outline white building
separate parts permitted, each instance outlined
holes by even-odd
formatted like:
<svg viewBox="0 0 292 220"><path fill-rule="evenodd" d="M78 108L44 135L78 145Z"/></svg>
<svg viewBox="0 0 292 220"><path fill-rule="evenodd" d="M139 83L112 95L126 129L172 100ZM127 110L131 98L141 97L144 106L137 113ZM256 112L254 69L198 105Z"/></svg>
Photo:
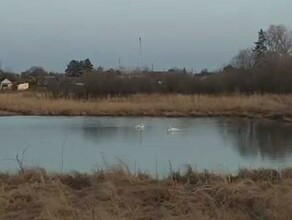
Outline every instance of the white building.
<svg viewBox="0 0 292 220"><path fill-rule="evenodd" d="M12 82L10 80L6 79L4 79L4 80L0 82L0 90L8 90L12 89Z"/></svg>
<svg viewBox="0 0 292 220"><path fill-rule="evenodd" d="M19 91L23 91L29 89L29 83L24 83L20 84L17 86L17 90Z"/></svg>

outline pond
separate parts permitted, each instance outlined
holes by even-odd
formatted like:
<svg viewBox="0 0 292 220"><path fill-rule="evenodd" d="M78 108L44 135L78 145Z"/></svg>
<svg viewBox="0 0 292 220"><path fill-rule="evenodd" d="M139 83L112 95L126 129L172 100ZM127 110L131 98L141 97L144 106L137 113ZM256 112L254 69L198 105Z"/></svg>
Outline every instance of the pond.
<svg viewBox="0 0 292 220"><path fill-rule="evenodd" d="M26 148L23 163L26 167L42 167L50 171L71 171L90 172L95 169L109 167L114 164L121 163L126 164L133 173L138 170L153 173L167 174L170 169L170 162L174 170L182 169L187 165L191 165L200 171L206 169L218 172L222 171L232 172L242 168L283 168L292 166L292 125L268 120L255 120L239 118L159 118L137 117L48 117L26 116L0 117L0 171L15 171L19 167L14 159L18 153L21 158L22 151ZM133 127L139 123L144 123L144 131L139 131ZM167 126L178 128L178 132L167 132Z"/></svg>

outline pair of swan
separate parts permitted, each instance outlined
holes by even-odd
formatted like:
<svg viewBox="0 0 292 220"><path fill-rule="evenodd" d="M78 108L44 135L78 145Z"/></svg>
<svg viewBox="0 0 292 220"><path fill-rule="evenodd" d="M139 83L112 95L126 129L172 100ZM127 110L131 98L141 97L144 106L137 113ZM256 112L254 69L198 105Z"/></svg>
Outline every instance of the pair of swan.
<svg viewBox="0 0 292 220"><path fill-rule="evenodd" d="M137 131L143 131L145 127L143 123L140 123L134 126ZM178 128L174 128L169 126L167 129L167 132L177 132L180 130Z"/></svg>
<svg viewBox="0 0 292 220"><path fill-rule="evenodd" d="M134 126L136 130L141 131L143 131L145 127L143 123L140 123Z"/></svg>
<svg viewBox="0 0 292 220"><path fill-rule="evenodd" d="M180 130L178 128L168 127L167 130L169 132L178 132Z"/></svg>

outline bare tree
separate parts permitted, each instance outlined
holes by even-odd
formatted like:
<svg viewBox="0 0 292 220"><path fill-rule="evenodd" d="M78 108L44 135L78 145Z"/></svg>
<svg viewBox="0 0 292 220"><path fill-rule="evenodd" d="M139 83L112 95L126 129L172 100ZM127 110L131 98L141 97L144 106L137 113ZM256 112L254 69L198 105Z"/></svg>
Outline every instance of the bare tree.
<svg viewBox="0 0 292 220"><path fill-rule="evenodd" d="M248 49L244 49L239 51L238 55L237 55L232 59L231 64L234 68L243 69L248 69L252 68L255 64L255 54L253 50L254 49L249 48Z"/></svg>
<svg viewBox="0 0 292 220"><path fill-rule="evenodd" d="M268 51L274 53L281 55L286 54L291 54L292 50L292 32L287 29L284 25L271 25L266 32L266 36L267 40Z"/></svg>
<svg viewBox="0 0 292 220"><path fill-rule="evenodd" d="M18 153L16 156L16 159L15 159L18 164L19 167L21 172L23 173L25 172L24 165L24 157L26 152L28 148L25 148L22 152L22 154L20 158Z"/></svg>

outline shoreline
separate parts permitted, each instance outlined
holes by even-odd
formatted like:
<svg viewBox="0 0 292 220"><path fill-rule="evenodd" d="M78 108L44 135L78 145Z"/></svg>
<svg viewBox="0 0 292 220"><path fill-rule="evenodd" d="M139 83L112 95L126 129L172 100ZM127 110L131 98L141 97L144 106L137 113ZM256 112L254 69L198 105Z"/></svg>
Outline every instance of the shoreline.
<svg viewBox="0 0 292 220"><path fill-rule="evenodd" d="M0 110L0 117L13 116L21 116L21 114L14 112L4 111Z"/></svg>
<svg viewBox="0 0 292 220"><path fill-rule="evenodd" d="M202 95L134 95L129 97L109 98L98 99L86 101L85 100L57 99L39 98L36 93L25 94L0 94L0 116L96 116L100 117L104 116L111 117L201 117L236 117L262 119L268 119L292 123L292 95L253 95L249 96L241 95L218 96Z"/></svg>
<svg viewBox="0 0 292 220"><path fill-rule="evenodd" d="M72 114L64 113L66 114L60 113L54 114L32 113L34 114L28 113L1 111L0 109L0 117L27 116L50 117L83 117L81 116L88 117L130 117L128 118L134 117L157 118L155 117L164 118L218 118L222 117L225 118L238 118L257 119L261 119L277 121L287 123L292 123L292 118L290 115L280 114L252 114L246 113L242 114L234 113L208 113L186 114L173 113L151 114L109 114Z"/></svg>

